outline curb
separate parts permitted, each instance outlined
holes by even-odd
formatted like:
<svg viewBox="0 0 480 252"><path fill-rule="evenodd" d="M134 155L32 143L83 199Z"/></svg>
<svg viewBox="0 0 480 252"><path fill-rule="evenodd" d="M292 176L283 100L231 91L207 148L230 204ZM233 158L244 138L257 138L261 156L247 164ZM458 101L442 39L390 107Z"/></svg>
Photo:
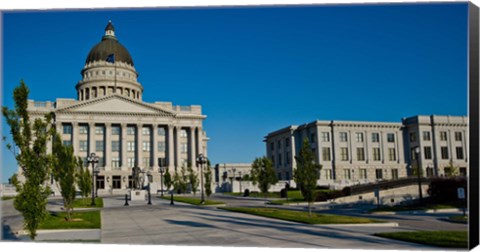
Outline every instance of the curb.
<svg viewBox="0 0 480 252"><path fill-rule="evenodd" d="M373 223L355 224L314 224L314 226L319 226L338 227L398 227L399 225L398 223L394 222L388 222L386 223Z"/></svg>

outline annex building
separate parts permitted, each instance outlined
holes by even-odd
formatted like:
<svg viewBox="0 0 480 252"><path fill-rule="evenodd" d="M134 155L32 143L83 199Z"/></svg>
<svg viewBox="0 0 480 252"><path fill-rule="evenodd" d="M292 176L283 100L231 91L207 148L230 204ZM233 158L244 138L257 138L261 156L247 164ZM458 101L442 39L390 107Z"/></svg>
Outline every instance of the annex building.
<svg viewBox="0 0 480 252"><path fill-rule="evenodd" d="M403 118L401 122L328 121L315 121L301 125L292 125L270 133L265 138L267 156L272 160L279 180L293 181L293 171L296 166L295 156L299 155L304 138L308 139L311 148L315 155L316 162L323 166L318 176L318 185L343 186L386 180L396 179L413 175L419 165L422 176L445 176L452 164L460 175L467 176L468 158L468 118L464 116L418 116Z"/></svg>
<svg viewBox="0 0 480 252"><path fill-rule="evenodd" d="M207 155L207 137L203 127L203 121L206 117L203 113L200 105L182 106L174 105L170 102L146 102L142 100L144 88L137 80L138 74L135 69L133 60L129 52L119 41L115 34L115 28L110 21L105 29L105 33L100 42L91 49L86 58L85 64L81 72L82 78L75 86L77 99L68 99L58 98L55 102L29 100L29 111L33 120L50 112L55 113L55 125L62 138L64 144L73 146L74 154L86 160L91 153L95 153L99 158L98 168L99 172L96 178L96 186L98 194L124 194L128 188L132 188L132 167L139 166L152 183L152 191L160 187L159 158L163 159L172 176L175 170L190 161L193 165L198 154Z"/></svg>

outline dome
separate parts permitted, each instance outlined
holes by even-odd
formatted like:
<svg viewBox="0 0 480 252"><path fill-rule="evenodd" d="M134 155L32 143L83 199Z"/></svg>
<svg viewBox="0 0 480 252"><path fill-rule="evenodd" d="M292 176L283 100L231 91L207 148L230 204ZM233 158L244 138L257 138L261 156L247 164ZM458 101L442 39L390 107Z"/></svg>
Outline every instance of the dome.
<svg viewBox="0 0 480 252"><path fill-rule="evenodd" d="M87 64L96 61L105 61L109 55L114 54L115 60L117 62L123 62L132 66L134 65L133 61L127 49L121 44L118 41L114 34L114 28L110 20L105 30L106 32L102 39L102 41L93 47L90 51L87 57L85 64Z"/></svg>

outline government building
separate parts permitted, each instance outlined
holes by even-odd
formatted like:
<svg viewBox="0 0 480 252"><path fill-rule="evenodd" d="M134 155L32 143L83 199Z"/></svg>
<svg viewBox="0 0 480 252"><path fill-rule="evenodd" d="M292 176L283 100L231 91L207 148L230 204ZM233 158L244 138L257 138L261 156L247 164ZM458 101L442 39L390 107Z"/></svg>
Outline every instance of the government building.
<svg viewBox="0 0 480 252"><path fill-rule="evenodd" d="M402 122L322 121L315 121L301 125L292 125L270 133L265 138L267 156L272 160L279 180L293 181L292 173L296 165L295 156L298 156L304 139L308 139L311 148L315 155L316 162L323 166L318 176L318 185L340 187L371 182L396 179L416 174L417 167L420 167L422 176L444 176L448 174L451 166L455 167L458 174L466 177L468 164L468 118L464 116L433 116L416 116L402 119Z"/></svg>
<svg viewBox="0 0 480 252"><path fill-rule="evenodd" d="M153 192L160 187L159 158L165 161L165 165L173 177L174 171L189 162L195 165L195 160L198 154L207 155L207 137L203 127L203 121L206 117L203 113L200 105L182 106L174 105L170 102L146 102L142 100L144 88L137 80L138 74L128 50L117 39L113 25L109 21L101 41L92 48L86 58L85 64L81 72L82 78L75 86L78 99L65 99L59 98L54 102L29 100L28 109L32 119L41 118L47 113L54 112L55 125L62 138L64 144L73 146L74 155L82 157L87 165L87 157L93 152L99 157L98 168L99 172L96 178L97 194L124 194L133 184L132 167L139 166L151 183ZM21 178L21 168L19 174Z"/></svg>

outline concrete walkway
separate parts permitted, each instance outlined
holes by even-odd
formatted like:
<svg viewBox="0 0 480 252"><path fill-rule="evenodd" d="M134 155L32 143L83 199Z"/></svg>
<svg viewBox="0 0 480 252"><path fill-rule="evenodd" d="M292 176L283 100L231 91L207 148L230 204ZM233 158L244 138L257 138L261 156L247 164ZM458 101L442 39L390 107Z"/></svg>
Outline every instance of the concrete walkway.
<svg viewBox="0 0 480 252"><path fill-rule="evenodd" d="M152 199L152 205L147 206L145 202L129 202L130 206L123 206L124 202L123 198L106 198L104 202L105 207L102 213L102 243L117 244L197 245L222 246L308 248L354 248L377 249L435 249L430 247L371 236L372 233L379 232L397 231L402 229L393 227L343 226L320 226L303 224L220 210L214 208L194 206L175 202L173 207L168 200Z"/></svg>

